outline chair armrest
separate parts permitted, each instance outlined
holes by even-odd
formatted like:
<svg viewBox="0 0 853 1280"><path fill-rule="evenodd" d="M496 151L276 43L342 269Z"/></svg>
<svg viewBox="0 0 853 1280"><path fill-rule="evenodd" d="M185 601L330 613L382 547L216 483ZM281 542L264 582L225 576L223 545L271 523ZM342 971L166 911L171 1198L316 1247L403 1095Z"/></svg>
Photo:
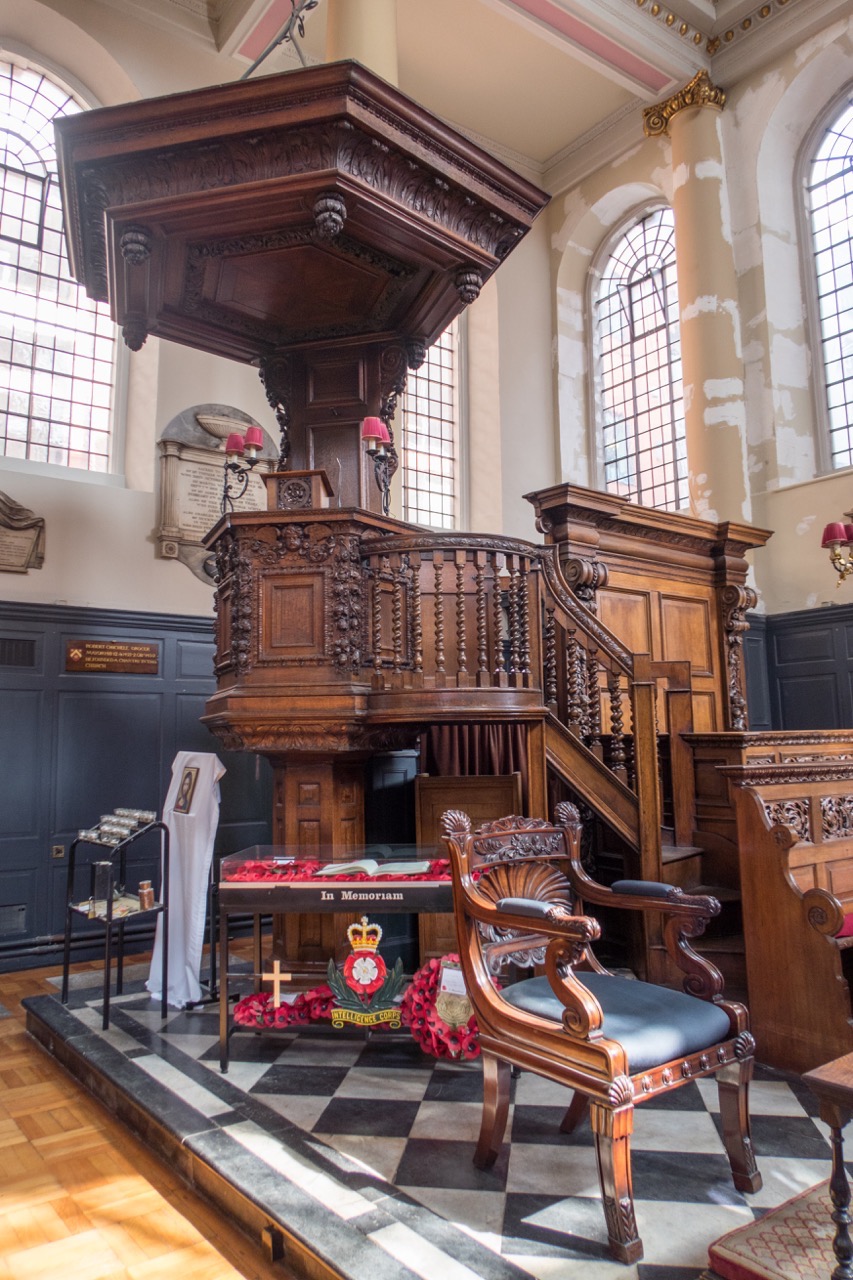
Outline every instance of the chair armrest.
<svg viewBox="0 0 853 1280"><path fill-rule="evenodd" d="M505 898L493 903L486 897L478 892L472 882L464 887L467 912L475 919L494 928L530 931L533 921L536 934L548 939L562 939L584 944L594 941L600 936L600 924L592 917L574 915L561 905L529 898Z"/></svg>
<svg viewBox="0 0 853 1280"><path fill-rule="evenodd" d="M618 898L625 897L633 899L631 903L615 902L611 905L646 909L665 909L667 914L712 917L717 915L721 909L719 901L710 894L687 894L680 887L658 882L627 879L613 882L609 891ZM606 891L606 886L596 886Z"/></svg>

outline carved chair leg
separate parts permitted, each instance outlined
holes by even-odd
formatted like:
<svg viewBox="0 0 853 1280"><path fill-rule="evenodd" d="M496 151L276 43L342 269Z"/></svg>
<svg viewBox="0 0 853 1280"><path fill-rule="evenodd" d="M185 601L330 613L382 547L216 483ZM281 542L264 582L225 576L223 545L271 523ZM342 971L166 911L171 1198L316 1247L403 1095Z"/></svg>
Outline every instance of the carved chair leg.
<svg viewBox="0 0 853 1280"><path fill-rule="evenodd" d="M577 1126L586 1118L589 1107L589 1097L575 1090L570 1104L560 1124L560 1132L567 1134L573 1133Z"/></svg>
<svg viewBox="0 0 853 1280"><path fill-rule="evenodd" d="M735 1187L742 1192L755 1192L761 1189L762 1177L757 1167L751 1139L748 1105L748 1091L753 1069L753 1060L751 1056L744 1060L728 1064L717 1071L716 1076L717 1081L724 1143L730 1164Z"/></svg>
<svg viewBox="0 0 853 1280"><path fill-rule="evenodd" d="M630 1137L633 1127L633 1104L613 1110L592 1102L590 1108L590 1120L595 1139L599 1178L609 1241L609 1253L618 1261L628 1265L643 1258L643 1247L636 1225L632 1188L630 1156Z"/></svg>
<svg viewBox="0 0 853 1280"><path fill-rule="evenodd" d="M474 1164L481 1169L489 1168L495 1161L502 1145L507 1122L510 1097L511 1073L509 1064L485 1052L482 1055L484 1100L480 1135L474 1157Z"/></svg>

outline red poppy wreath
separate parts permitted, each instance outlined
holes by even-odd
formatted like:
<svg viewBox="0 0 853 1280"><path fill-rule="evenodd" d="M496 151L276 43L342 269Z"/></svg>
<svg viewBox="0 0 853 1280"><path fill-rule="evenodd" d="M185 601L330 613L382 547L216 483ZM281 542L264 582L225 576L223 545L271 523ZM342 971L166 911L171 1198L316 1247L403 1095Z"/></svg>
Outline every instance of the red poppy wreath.
<svg viewBox="0 0 853 1280"><path fill-rule="evenodd" d="M418 970L404 995L402 1003L402 1021L408 1024L416 1041L425 1052L438 1058L473 1059L480 1055L480 1049L477 1023L473 1014L463 1023L452 1025L443 1018L436 1007L440 991L442 970L444 966L458 968L459 955L448 954L440 959L432 958Z"/></svg>

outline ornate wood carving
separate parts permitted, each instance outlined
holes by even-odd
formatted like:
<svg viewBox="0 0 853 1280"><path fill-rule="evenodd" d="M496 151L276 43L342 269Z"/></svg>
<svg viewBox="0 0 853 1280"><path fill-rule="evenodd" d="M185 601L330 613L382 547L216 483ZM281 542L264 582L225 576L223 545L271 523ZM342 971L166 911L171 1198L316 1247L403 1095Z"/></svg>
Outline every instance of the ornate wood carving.
<svg viewBox="0 0 853 1280"><path fill-rule="evenodd" d="M607 586L608 578L607 566L600 561L573 556L563 561L561 566L565 580L583 604L593 613L597 613L597 591Z"/></svg>
<svg viewBox="0 0 853 1280"><path fill-rule="evenodd" d="M773 825L785 825L791 827L802 841L809 841L810 837L809 817L810 813L810 802L806 799L787 799L776 801L764 801L764 808L768 821Z"/></svg>
<svg viewBox="0 0 853 1280"><path fill-rule="evenodd" d="M284 470L288 468L291 449L289 429L291 420L293 389L293 367L292 358L286 353L276 353L263 357L259 363L259 372L268 402L274 412L280 431L281 442L277 468Z"/></svg>
<svg viewBox="0 0 853 1280"><path fill-rule="evenodd" d="M853 834L853 795L822 797L820 803L822 839L828 841L847 839Z"/></svg>
<svg viewBox="0 0 853 1280"><path fill-rule="evenodd" d="M743 634L750 628L745 616L747 610L755 607L758 598L752 588L731 584L721 588L720 597L726 653L729 728L738 731L748 730L748 724L743 657Z"/></svg>

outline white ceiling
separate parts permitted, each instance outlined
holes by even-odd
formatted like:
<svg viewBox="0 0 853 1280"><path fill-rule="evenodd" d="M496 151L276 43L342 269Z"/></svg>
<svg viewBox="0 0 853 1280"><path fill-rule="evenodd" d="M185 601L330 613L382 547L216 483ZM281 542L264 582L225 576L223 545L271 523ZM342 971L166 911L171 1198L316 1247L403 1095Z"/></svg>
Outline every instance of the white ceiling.
<svg viewBox="0 0 853 1280"><path fill-rule="evenodd" d="M400 89L512 165L552 190L606 157L600 147L641 135L642 107L666 97L704 66L723 89L757 66L793 46L835 16L850 16L853 0L675 0L671 6L659 0L396 0ZM184 34L248 63L277 35L292 12L291 0L106 0L150 22L180 28ZM316 8L304 14L305 36L272 52L255 74L266 74L325 59L326 2L319 0Z"/></svg>

